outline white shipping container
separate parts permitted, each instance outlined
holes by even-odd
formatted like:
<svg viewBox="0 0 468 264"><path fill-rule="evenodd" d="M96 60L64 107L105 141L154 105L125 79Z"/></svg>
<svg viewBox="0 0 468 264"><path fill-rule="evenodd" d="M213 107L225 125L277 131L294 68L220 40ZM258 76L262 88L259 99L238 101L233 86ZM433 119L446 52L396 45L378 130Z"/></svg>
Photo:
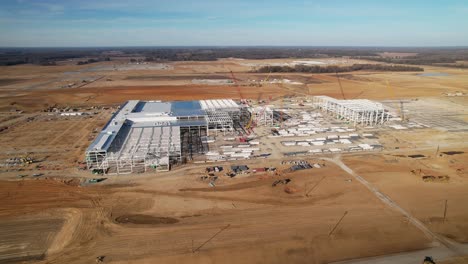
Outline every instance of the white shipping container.
<svg viewBox="0 0 468 264"><path fill-rule="evenodd" d="M359 144L358 146L363 149L366 150L370 150L374 148L368 144Z"/></svg>
<svg viewBox="0 0 468 264"><path fill-rule="evenodd" d="M350 140L346 139L340 139L340 143L345 144L352 144L352 142Z"/></svg>
<svg viewBox="0 0 468 264"><path fill-rule="evenodd" d="M242 150L257 151L261 150L259 149L261 148L243 148Z"/></svg>
<svg viewBox="0 0 468 264"><path fill-rule="evenodd" d="M232 157L250 157L250 153L235 153L230 156Z"/></svg>

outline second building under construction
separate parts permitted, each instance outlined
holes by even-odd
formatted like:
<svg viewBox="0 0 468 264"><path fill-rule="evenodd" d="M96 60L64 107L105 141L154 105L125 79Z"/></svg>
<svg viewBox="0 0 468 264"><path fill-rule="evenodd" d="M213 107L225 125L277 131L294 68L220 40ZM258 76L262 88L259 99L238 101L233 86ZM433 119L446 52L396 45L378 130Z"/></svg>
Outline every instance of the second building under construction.
<svg viewBox="0 0 468 264"><path fill-rule="evenodd" d="M340 100L326 96L314 96L312 99L314 106L328 113L335 115L337 119L342 119L350 121L356 126L357 124L369 126L378 125L388 121L391 116L381 103L365 99Z"/></svg>

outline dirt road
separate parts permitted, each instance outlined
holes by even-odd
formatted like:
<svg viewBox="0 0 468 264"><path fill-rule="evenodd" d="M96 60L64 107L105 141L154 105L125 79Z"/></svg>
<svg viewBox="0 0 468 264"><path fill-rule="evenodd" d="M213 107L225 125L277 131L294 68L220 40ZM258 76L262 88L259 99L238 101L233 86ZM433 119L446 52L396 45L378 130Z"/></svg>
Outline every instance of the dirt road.
<svg viewBox="0 0 468 264"><path fill-rule="evenodd" d="M420 230L429 238L436 242L440 243L436 247L419 251L399 254L359 260L345 261L336 263L353 263L360 264L375 263L379 264L394 263L409 263L407 264L416 263L424 258L421 256L435 256L439 259L445 259L456 256L462 256L468 254L468 245L464 245L448 239L440 235L433 232L422 223L421 221L414 217L407 211L392 200L391 198L380 191L368 181L356 173L349 167L341 161L340 156L336 156L333 158L322 158L335 164L352 176L363 185L380 200L385 204L405 216L408 220L411 223Z"/></svg>

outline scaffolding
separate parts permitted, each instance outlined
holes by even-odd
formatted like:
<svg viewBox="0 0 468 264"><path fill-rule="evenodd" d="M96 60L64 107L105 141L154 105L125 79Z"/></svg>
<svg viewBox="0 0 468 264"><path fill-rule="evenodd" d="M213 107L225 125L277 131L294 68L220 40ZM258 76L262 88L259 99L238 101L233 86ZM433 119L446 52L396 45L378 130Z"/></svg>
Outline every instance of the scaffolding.
<svg viewBox="0 0 468 264"><path fill-rule="evenodd" d="M234 124L240 122L242 108L236 103L231 99L220 99L216 100L200 100L200 104L202 109L206 112L206 119L208 124L208 128L207 132L208 136L212 130L218 136L218 132L222 132L224 136L225 134L234 132Z"/></svg>
<svg viewBox="0 0 468 264"><path fill-rule="evenodd" d="M221 132L225 135L233 132L235 123L239 122L243 108L230 99L220 99L218 100L184 101L167 102L131 100L124 104L119 111L114 114L98 136L91 144L86 152L86 160L88 169L98 169L107 174L126 174L138 172L145 172L150 168L160 171L168 171L172 165L184 162L188 159L193 159L192 155L208 152L208 144L201 139L212 133L217 135Z"/></svg>
<svg viewBox="0 0 468 264"><path fill-rule="evenodd" d="M218 135L218 132L222 132L224 136L225 135L234 131L234 122L232 118L229 114L229 113L224 111L206 110L207 116L206 114L206 119L208 124L207 135L208 136L210 135L210 131L214 131L215 135Z"/></svg>
<svg viewBox="0 0 468 264"><path fill-rule="evenodd" d="M274 112L270 107L266 106L259 106L255 107L247 108L250 113L252 119L256 125L272 126L274 121Z"/></svg>
<svg viewBox="0 0 468 264"><path fill-rule="evenodd" d="M97 161L93 163L94 168L102 169L109 174L127 174L137 172L146 172L149 167L156 169L156 171L168 171L172 162L180 162L182 159L180 133L180 127L176 126L171 126L167 127L132 127L124 143L117 152L107 152L97 157L97 152L92 153L88 152L88 158Z"/></svg>
<svg viewBox="0 0 468 264"><path fill-rule="evenodd" d="M365 99L344 100L340 100L325 96L314 96L312 99L314 106L327 113L330 113L335 115L337 119L347 120L354 123L354 127L358 124L368 126L380 125L383 124L390 119L391 115L385 110L383 105L380 103Z"/></svg>

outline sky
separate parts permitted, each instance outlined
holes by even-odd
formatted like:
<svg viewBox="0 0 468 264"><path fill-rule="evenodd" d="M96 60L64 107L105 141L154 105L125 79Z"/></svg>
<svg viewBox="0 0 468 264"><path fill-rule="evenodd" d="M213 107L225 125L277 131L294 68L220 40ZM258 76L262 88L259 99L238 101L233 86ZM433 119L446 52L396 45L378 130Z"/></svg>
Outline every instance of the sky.
<svg viewBox="0 0 468 264"><path fill-rule="evenodd" d="M311 0L307 1L287 0L131 0L0 0L0 47L84 47L107 46L468 46L468 0Z"/></svg>

